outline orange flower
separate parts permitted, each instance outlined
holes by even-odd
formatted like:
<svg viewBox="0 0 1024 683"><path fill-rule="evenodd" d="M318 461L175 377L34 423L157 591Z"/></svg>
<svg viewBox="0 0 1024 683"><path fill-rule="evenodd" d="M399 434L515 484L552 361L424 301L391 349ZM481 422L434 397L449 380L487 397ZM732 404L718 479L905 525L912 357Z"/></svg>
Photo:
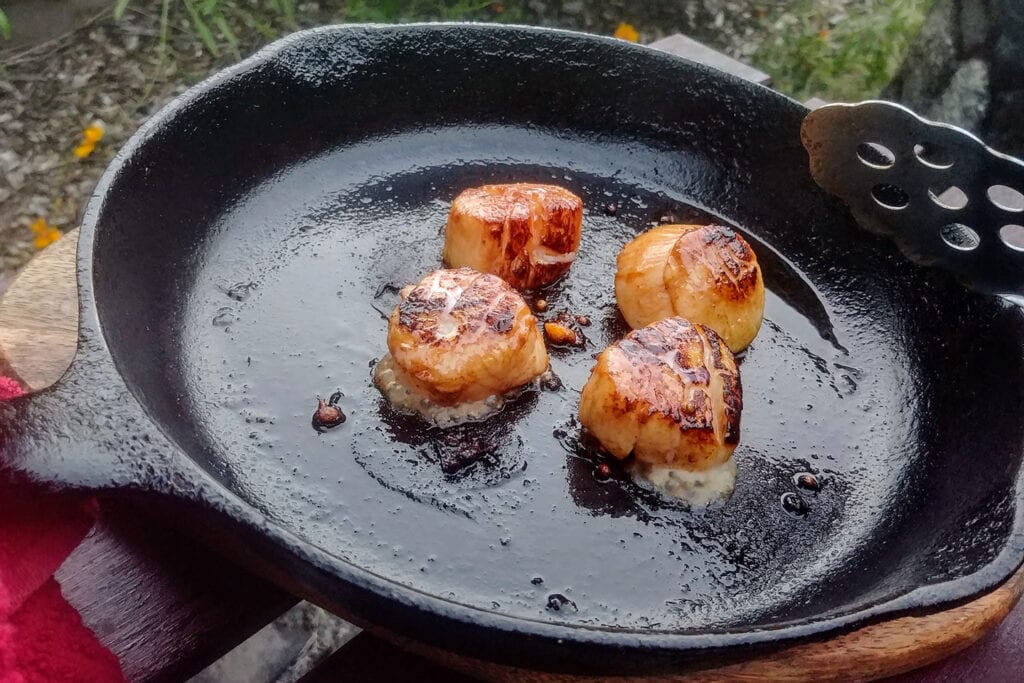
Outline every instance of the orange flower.
<svg viewBox="0 0 1024 683"><path fill-rule="evenodd" d="M41 250L60 239L61 235L60 231L56 228L49 225L44 217L38 217L31 225L31 229L35 236L33 242L34 246L37 250Z"/></svg>
<svg viewBox="0 0 1024 683"><path fill-rule="evenodd" d="M639 39L639 34L636 28L631 24L623 22L619 24L614 33L614 37L631 42L637 42Z"/></svg>
<svg viewBox="0 0 1024 683"><path fill-rule="evenodd" d="M78 145L73 151L74 154L77 158L82 159L87 157L94 151L96 144L93 142L86 141Z"/></svg>
<svg viewBox="0 0 1024 683"><path fill-rule="evenodd" d="M820 41L825 42L830 34L830 30L827 28L823 28L818 32L817 36Z"/></svg>
<svg viewBox="0 0 1024 683"><path fill-rule="evenodd" d="M73 150L74 155L79 159L83 159L92 154L97 144L102 138L104 134L104 130L99 124L93 124L83 129L82 139L81 143Z"/></svg>
<svg viewBox="0 0 1024 683"><path fill-rule="evenodd" d="M87 127L83 132L83 137L85 141L95 143L100 141L104 135L104 130L101 126L94 124Z"/></svg>

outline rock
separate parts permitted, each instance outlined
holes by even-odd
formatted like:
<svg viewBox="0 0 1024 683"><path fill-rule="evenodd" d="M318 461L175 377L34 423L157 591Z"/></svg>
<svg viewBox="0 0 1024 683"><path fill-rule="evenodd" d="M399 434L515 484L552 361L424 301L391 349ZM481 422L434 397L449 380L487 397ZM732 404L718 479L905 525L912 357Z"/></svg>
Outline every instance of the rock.
<svg viewBox="0 0 1024 683"><path fill-rule="evenodd" d="M1019 0L939 0L914 43L896 78L882 95L898 101L931 118L965 127L992 145L1009 154L1024 156L1024 79L1024 3Z"/></svg>
<svg viewBox="0 0 1024 683"><path fill-rule="evenodd" d="M991 11L989 7L991 0L972 0L972 1L960 3L958 21L960 29L961 45L961 52L967 55L972 55L983 49L990 39L990 19Z"/></svg>
<svg viewBox="0 0 1024 683"><path fill-rule="evenodd" d="M932 119L962 127L973 132L979 132L981 125L989 106L989 72L987 63L981 59L970 59L962 64L952 77L946 89L935 103L927 111L925 115Z"/></svg>
<svg viewBox="0 0 1024 683"><path fill-rule="evenodd" d="M23 189L25 182L25 171L17 169L13 169L6 172L4 175L5 180L12 190L17 191Z"/></svg>
<svg viewBox="0 0 1024 683"><path fill-rule="evenodd" d="M1004 64L1008 67L1015 66L1017 74L1024 75L1024 4L1018 0L995 0L1000 3L1000 8L997 13L1000 32L993 51L993 60Z"/></svg>
<svg viewBox="0 0 1024 683"><path fill-rule="evenodd" d="M1024 119L1024 88L1000 92L994 95L990 108L989 121L989 132L986 137L989 144L997 150L1007 153L1024 156L1024 128L1021 124Z"/></svg>
<svg viewBox="0 0 1024 683"><path fill-rule="evenodd" d="M908 53L896 76L883 92L883 97L901 102L913 109L920 111L927 109L945 90L950 79L959 66L955 38L957 34L955 5L953 0L939 0L930 13Z"/></svg>

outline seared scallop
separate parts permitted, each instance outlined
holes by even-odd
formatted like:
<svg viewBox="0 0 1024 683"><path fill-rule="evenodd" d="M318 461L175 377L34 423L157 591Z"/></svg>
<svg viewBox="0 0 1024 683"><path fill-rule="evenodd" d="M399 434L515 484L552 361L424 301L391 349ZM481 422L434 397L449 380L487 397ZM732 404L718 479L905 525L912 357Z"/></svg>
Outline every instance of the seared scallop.
<svg viewBox="0 0 1024 683"><path fill-rule="evenodd" d="M550 185L521 183L517 184L489 185L465 190L452 203L447 222L443 259L448 268L465 266L500 277L519 290L535 289L554 282L567 272L575 258L580 243L582 220L582 199L562 187Z"/></svg>
<svg viewBox="0 0 1024 683"><path fill-rule="evenodd" d="M602 352L582 392L579 409L580 421L608 453L622 460L632 454L643 475L658 485L666 470L684 470L683 476L668 479L731 490L734 473L731 456L739 441L742 392L739 373L732 353L713 329L675 316L634 331Z"/></svg>
<svg viewBox="0 0 1024 683"><path fill-rule="evenodd" d="M377 364L375 382L396 407L416 411L435 422L451 423L467 419L478 419L498 407L503 396L540 376L548 368L548 356L536 319L521 296L499 277L466 268L433 271L417 284L402 290L401 301L389 318L387 341L390 355Z"/></svg>
<svg viewBox="0 0 1024 683"><path fill-rule="evenodd" d="M679 316L715 329L734 353L743 350L753 341L762 323L765 297L763 278L756 256L747 241L732 229L718 225L666 225L649 230L628 243L618 255L615 288L617 303L624 317L631 327L638 328L672 316Z"/></svg>

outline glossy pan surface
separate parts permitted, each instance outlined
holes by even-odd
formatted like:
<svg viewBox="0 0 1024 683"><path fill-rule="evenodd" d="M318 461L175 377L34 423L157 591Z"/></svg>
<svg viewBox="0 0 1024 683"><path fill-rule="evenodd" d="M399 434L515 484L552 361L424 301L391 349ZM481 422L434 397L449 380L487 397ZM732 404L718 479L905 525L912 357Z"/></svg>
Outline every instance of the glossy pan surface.
<svg viewBox="0 0 1024 683"><path fill-rule="evenodd" d="M84 224L80 257L83 304L82 350L64 386L0 413L9 469L35 479L149 493L210 511L209 523L240 529L235 537L305 595L418 640L475 656L549 669L614 672L665 671L832 632L894 613L947 606L996 585L1021 562L1020 462L1024 437L1024 316L1015 305L967 291L943 273L909 265L892 245L859 229L843 206L815 187L798 131L805 109L771 91L655 51L607 39L537 29L434 25L330 28L294 35L180 98L135 136L104 178ZM761 260L768 292L765 326L740 362L745 399L736 491L726 503L703 511L664 501L616 471L610 482L594 478L598 455L583 442L574 411L595 354L627 331L613 300L615 257L622 244L653 224L668 222L727 222L747 236ZM590 317L586 348L551 352L563 388L528 393L483 423L442 431L391 411L371 383L372 364L384 354L386 319L400 288L439 266L448 203L466 186L510 181L558 183L581 195L586 208L581 254L565 279L536 294L550 303L545 318L562 311ZM340 390L347 423L321 435L309 423L317 398ZM78 437L90 441L93 466L52 455ZM792 478L803 471L817 475L821 491L800 490ZM74 420L54 407L76 395ZM807 509L785 508L785 494L799 494Z"/></svg>

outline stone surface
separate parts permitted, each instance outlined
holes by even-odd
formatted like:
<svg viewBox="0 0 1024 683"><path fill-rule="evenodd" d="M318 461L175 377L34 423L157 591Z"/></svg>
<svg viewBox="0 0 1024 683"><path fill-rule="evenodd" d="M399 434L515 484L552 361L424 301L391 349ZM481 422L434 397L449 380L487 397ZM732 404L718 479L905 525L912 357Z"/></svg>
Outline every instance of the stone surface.
<svg viewBox="0 0 1024 683"><path fill-rule="evenodd" d="M926 117L975 131L980 129L989 108L989 69L986 61L975 58L962 63L950 80L945 90L935 102L923 113Z"/></svg>
<svg viewBox="0 0 1024 683"><path fill-rule="evenodd" d="M929 118L965 127L999 150L1013 155L1024 156L1024 3L1020 0L938 0L897 76L883 94L886 98L899 101Z"/></svg>
<svg viewBox="0 0 1024 683"><path fill-rule="evenodd" d="M956 23L956 14L954 0L939 0L922 27L903 64L893 80L883 93L884 98L897 100L919 111L941 96L957 67L958 54L956 44L956 35L951 29Z"/></svg>
<svg viewBox="0 0 1024 683"><path fill-rule="evenodd" d="M992 0L971 0L959 3L957 20L960 27L960 52L965 55L971 55L984 50L990 38L991 31L990 6Z"/></svg>
<svg viewBox="0 0 1024 683"><path fill-rule="evenodd" d="M301 602L227 655L191 679L190 683L295 683L302 677L358 633L358 628L308 602Z"/></svg>

